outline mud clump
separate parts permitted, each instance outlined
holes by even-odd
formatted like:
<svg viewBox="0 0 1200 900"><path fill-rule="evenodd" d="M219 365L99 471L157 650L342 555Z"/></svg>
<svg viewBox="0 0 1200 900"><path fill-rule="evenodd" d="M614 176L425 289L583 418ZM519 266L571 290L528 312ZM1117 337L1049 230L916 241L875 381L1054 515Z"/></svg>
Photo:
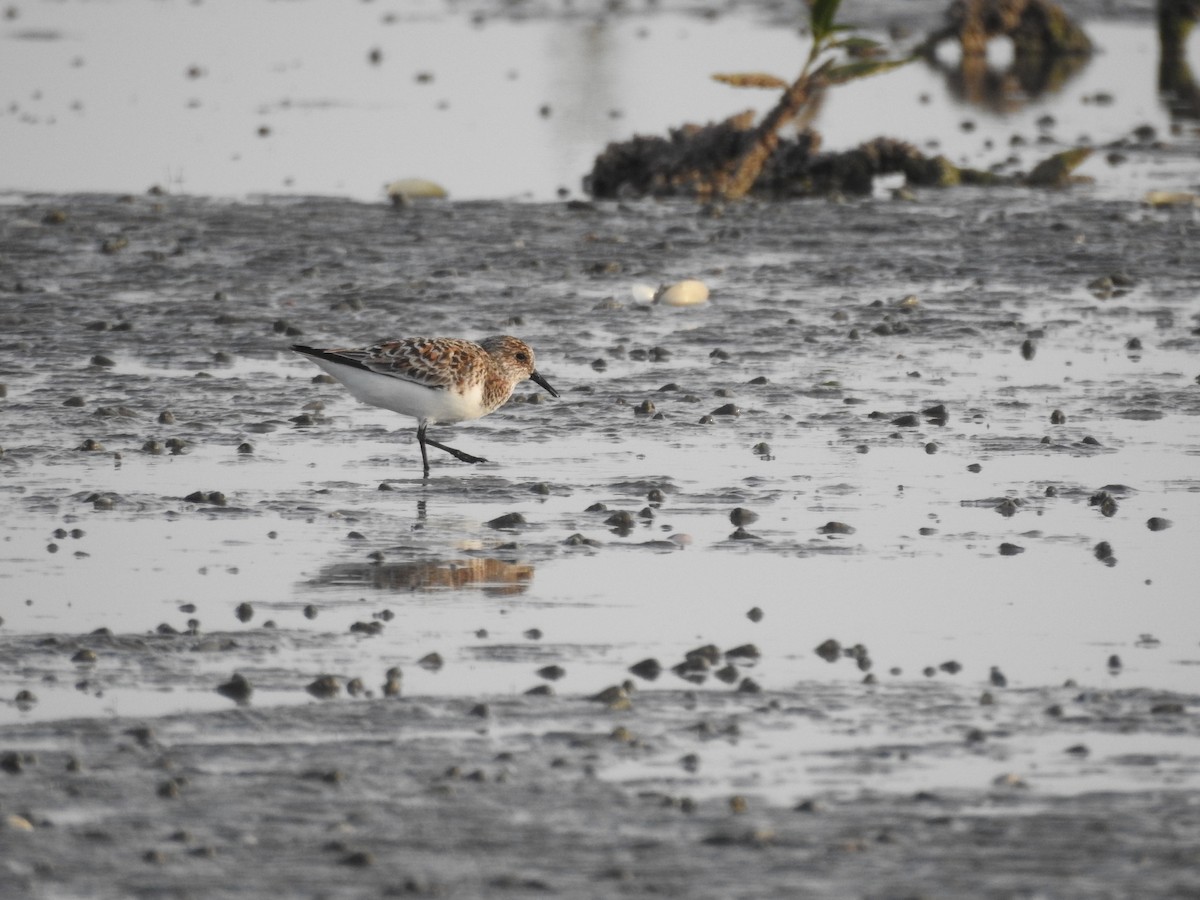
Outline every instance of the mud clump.
<svg viewBox="0 0 1200 900"><path fill-rule="evenodd" d="M882 135L846 151L820 153L821 136L808 126L792 137L780 134L782 122L802 120L831 83L806 69L795 84L755 75L713 76L735 85L782 88L781 100L759 123L749 109L718 122L669 128L666 137L641 135L607 145L583 181L584 191L597 199L686 197L703 201L748 196L771 199L844 194L869 195L880 175L903 175L907 186L901 195L911 197L910 187L1019 184L1036 187L1062 187L1076 180L1071 172L1091 153L1087 148L1071 148L1039 163L1028 176L1002 176L990 171L960 168L941 155L929 157L907 142ZM950 6L945 27L930 34L916 52L934 69L945 69L936 52L943 41L954 40L962 47L962 64L943 73L967 99L983 98L1002 109L1011 101L1010 79L996 79L987 71L986 50L989 39L1003 35L1013 40L1015 80L1026 99L1056 88L1080 67L1093 51L1090 39L1060 8L1046 0L959 0ZM863 62L878 73L900 63Z"/></svg>
<svg viewBox="0 0 1200 900"><path fill-rule="evenodd" d="M637 136L626 142L611 143L595 160L592 170L584 179L584 189L597 199L688 197L703 200L712 197L711 174L731 165L750 147L754 134L753 113L747 111L718 123L687 125L669 131L669 137ZM928 157L911 144L882 136L843 153L819 153L820 137L810 130L798 136L782 139L750 189L753 197L777 199L841 193L864 195L870 193L876 176L902 174L909 185L946 187L964 183L992 183L998 180L988 173L958 168L941 156Z"/></svg>

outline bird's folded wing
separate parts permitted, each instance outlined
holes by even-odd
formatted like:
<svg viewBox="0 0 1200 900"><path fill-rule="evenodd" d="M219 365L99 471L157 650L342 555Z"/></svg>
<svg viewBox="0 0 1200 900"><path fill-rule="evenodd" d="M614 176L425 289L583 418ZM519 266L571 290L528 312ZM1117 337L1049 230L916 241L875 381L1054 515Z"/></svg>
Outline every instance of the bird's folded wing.
<svg viewBox="0 0 1200 900"><path fill-rule="evenodd" d="M457 367L443 365L442 360L455 354L453 348L441 346L443 342L436 339L387 341L368 348L330 350L330 354L340 357L349 363L381 375L411 382L426 387L438 389L448 389L457 382Z"/></svg>

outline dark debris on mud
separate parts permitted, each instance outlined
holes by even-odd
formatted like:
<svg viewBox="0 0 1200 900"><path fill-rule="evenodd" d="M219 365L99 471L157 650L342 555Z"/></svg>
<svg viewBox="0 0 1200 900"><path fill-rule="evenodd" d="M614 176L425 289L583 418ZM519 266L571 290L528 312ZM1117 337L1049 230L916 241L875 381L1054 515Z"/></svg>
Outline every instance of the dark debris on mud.
<svg viewBox="0 0 1200 900"><path fill-rule="evenodd" d="M322 429L324 392L299 368L277 381L278 362L297 333L353 341L417 332L475 335L516 330L540 348L547 366L593 367L598 350L612 370L594 383L575 378L562 404L544 404L549 438L582 422L571 399L586 401L594 426L628 428L623 409L647 402L647 378L656 378L653 419L752 423L793 390L816 390L824 367L830 376L829 400L858 401L837 364L851 358L862 366L909 354L909 378L920 377L921 347L954 351L986 344L1012 347L1085 339L1095 346L1126 347L1130 322L1154 318L1158 346L1180 351L1200 346L1197 324L1187 313L1197 275L1197 225L1185 211L1142 209L1133 204L1086 202L1014 189L917 202L746 204L699 208L689 203L598 204L584 214L567 207L483 203L421 206L403 211L334 200L215 203L189 198L46 197L0 209L0 298L0 380L30 388L6 407L41 426L4 446L8 465L36 456L179 454L216 443L252 462L256 436L300 428ZM667 281L673 273L693 273L740 285L737 297L714 297L743 307L736 322L703 318L683 330L628 297L630 283ZM1141 417L1200 409L1193 385L1161 385L1139 395L1105 397L1111 414ZM815 383L773 388L770 376L789 360L792 346L802 346ZM1083 287L1112 272L1128 280L1132 296L1090 296ZM1040 306L1048 298L1063 306L1063 320L1043 322ZM129 241L118 254L101 253L100 241L117 233ZM711 357L701 382L690 359L700 349ZM872 410L843 405L835 415L848 422ZM254 390L257 366L270 373L272 390ZM66 221L53 227L40 224L50 209L62 209ZM936 285L937 300L908 294ZM54 361L54 378L47 380L47 352ZM739 417L713 414L732 405Z"/></svg>

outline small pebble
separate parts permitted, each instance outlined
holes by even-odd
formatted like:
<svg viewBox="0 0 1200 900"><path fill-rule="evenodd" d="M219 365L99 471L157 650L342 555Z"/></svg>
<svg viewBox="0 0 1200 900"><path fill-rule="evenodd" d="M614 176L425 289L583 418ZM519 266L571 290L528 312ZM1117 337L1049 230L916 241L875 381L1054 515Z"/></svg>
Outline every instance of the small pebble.
<svg viewBox="0 0 1200 900"><path fill-rule="evenodd" d="M240 674L235 673L229 681L218 686L215 690L221 695L240 703L246 702L254 691L248 680Z"/></svg>
<svg viewBox="0 0 1200 900"><path fill-rule="evenodd" d="M436 652L432 652L427 654L417 661L417 664L428 671L436 671L443 667L444 661L440 654Z"/></svg>
<svg viewBox="0 0 1200 900"><path fill-rule="evenodd" d="M854 527L844 523L835 521L830 521L817 529L818 533L827 535L832 534L851 535L857 531Z"/></svg>
<svg viewBox="0 0 1200 900"><path fill-rule="evenodd" d="M520 512L513 512L495 518L485 523L489 527L499 530L508 529L513 529L528 523Z"/></svg>
<svg viewBox="0 0 1200 900"><path fill-rule="evenodd" d="M737 526L741 526L750 524L758 520L758 514L746 508L738 507L731 511L729 516L731 523Z"/></svg>
<svg viewBox="0 0 1200 900"><path fill-rule="evenodd" d="M306 691L316 698L323 699L329 699L338 695L341 691L341 683L337 678L331 675L323 675L305 687Z"/></svg>
<svg viewBox="0 0 1200 900"><path fill-rule="evenodd" d="M651 658L647 658L629 667L628 671L635 675L646 680L652 681L658 678L662 671L662 667L658 660Z"/></svg>
<svg viewBox="0 0 1200 900"><path fill-rule="evenodd" d="M831 663L835 662L842 657L842 648L840 644L837 640L831 638L824 641L816 647L814 652L823 659Z"/></svg>

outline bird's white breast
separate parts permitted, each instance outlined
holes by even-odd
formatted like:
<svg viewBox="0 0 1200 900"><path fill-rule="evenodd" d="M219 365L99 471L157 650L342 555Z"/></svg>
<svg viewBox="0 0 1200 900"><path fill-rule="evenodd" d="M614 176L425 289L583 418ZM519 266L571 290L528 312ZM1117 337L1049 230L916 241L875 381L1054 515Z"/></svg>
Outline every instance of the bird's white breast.
<svg viewBox="0 0 1200 900"><path fill-rule="evenodd" d="M442 423L448 424L477 418L487 412L482 403L482 384L470 384L462 393L454 388L430 388L416 383L319 358L311 358L313 362L342 383L356 398L365 403L387 409L431 424Z"/></svg>

